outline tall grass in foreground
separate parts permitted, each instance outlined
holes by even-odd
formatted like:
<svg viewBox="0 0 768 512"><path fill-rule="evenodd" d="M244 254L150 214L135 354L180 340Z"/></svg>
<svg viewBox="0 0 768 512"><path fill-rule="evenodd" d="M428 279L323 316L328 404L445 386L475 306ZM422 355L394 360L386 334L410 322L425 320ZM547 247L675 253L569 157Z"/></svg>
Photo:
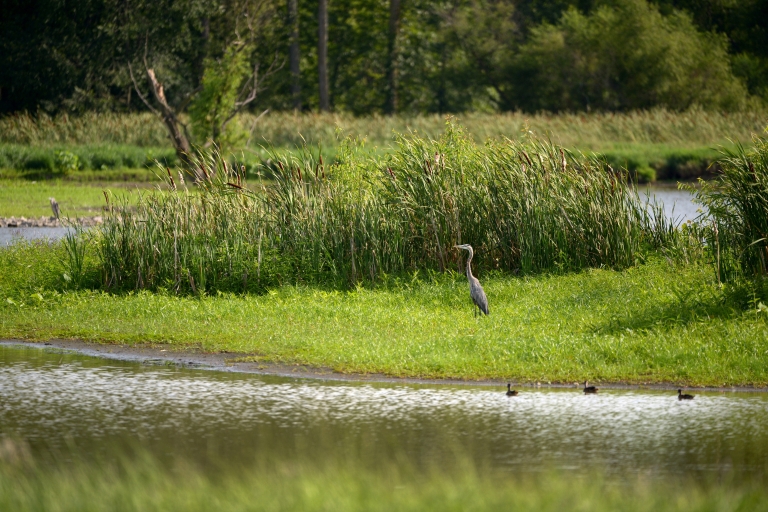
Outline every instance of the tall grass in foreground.
<svg viewBox="0 0 768 512"><path fill-rule="evenodd" d="M768 511L768 494L765 487L755 483L725 480L708 485L685 478L606 477L594 472L583 474L549 472L521 475L485 469L469 464L420 471L405 463L396 466L389 464L374 470L348 464L290 463L262 464L236 472L230 469L215 479L191 466L180 464L170 469L162 467L147 456L131 461L70 464L53 468L0 462L0 509L18 512L49 511L74 511L81 512L111 510L132 511L289 510L312 511L406 510L464 511L530 510L559 512L563 510L604 511Z"/></svg>
<svg viewBox="0 0 768 512"><path fill-rule="evenodd" d="M712 252L718 279L729 280L741 275L763 279L768 275L768 140L756 137L753 150L746 150L741 146L735 151L726 153L721 161L722 171L717 179L709 183L704 182L696 194L697 198L708 210L709 219L704 219L708 224L706 232L708 244Z"/></svg>
<svg viewBox="0 0 768 512"><path fill-rule="evenodd" d="M171 190L142 198L135 209L114 203L102 229L99 245L106 288L166 288L178 291L251 290L285 282L314 282L326 280L352 285L362 280L376 281L382 275L420 270L462 270L461 258L452 245L470 242L476 249L476 267L526 273L555 269L569 270L600 266L622 268L634 264L643 247L663 245L672 233L659 208L644 205L625 176L597 160L570 153L557 146L532 139L527 142L491 141L479 147L459 128L452 124L438 141L414 136L399 136L395 153L381 161L359 156L351 143L341 149L338 162L330 167L307 151L303 155L274 157L274 182L248 190L241 170L231 168L218 154L200 158L197 164L206 178L194 192L181 185L182 177L167 171Z"/></svg>

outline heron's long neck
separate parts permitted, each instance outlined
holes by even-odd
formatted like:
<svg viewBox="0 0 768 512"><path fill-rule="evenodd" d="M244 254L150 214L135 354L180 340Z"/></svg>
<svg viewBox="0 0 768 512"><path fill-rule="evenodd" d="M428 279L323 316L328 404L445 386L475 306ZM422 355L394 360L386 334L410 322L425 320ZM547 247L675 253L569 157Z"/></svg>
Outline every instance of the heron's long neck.
<svg viewBox="0 0 768 512"><path fill-rule="evenodd" d="M471 261L473 257L473 250L469 248L469 256L467 262L467 271L466 269L468 279L470 279L470 281L473 276L472 277L471 266Z"/></svg>

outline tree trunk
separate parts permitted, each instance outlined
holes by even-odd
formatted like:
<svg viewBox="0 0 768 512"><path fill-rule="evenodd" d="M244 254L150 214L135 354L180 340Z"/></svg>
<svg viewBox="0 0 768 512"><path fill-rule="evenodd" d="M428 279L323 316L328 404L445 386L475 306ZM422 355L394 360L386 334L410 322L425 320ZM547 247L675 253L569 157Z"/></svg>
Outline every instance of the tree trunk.
<svg viewBox="0 0 768 512"><path fill-rule="evenodd" d="M330 111L327 59L328 47L328 0L319 0L318 19L319 26L318 31L319 40L318 45L318 67L319 83L320 111Z"/></svg>
<svg viewBox="0 0 768 512"><path fill-rule="evenodd" d="M397 89L398 75L397 61L398 53L398 37L400 22L401 0L390 0L390 10L388 40L387 75L388 84L384 112L389 115L395 115L398 105Z"/></svg>
<svg viewBox="0 0 768 512"><path fill-rule="evenodd" d="M290 60L291 86L293 105L294 110L301 111L300 66L299 31L298 6L298 0L288 0L288 7L289 25L291 29L289 58Z"/></svg>
<svg viewBox="0 0 768 512"><path fill-rule="evenodd" d="M191 146L183 131L179 127L180 123L174 111L169 105L166 99L163 86L157 79L153 69L147 69L147 76L150 83L152 92L161 109L161 116L167 128L177 155L184 168L194 172L192 163L191 152Z"/></svg>

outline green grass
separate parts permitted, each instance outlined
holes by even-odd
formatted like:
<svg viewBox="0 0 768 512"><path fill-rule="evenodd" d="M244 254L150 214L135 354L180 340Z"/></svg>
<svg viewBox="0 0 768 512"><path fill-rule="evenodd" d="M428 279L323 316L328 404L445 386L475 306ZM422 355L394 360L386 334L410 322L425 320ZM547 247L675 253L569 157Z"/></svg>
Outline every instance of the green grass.
<svg viewBox="0 0 768 512"><path fill-rule="evenodd" d="M328 367L341 372L378 372L396 376L474 379L511 379L530 382L622 381L636 383L666 382L690 385L768 385L768 319L765 311L748 305L751 296L718 286L710 265L672 266L664 260L619 271L593 269L578 273L520 278L503 275L479 275L490 301L491 316L474 319L465 277L453 274L422 274L408 278L393 278L375 288L362 287L346 292L323 287L282 286L262 295L223 294L194 298L145 291L118 295L95 291L74 291L64 277L66 255L61 245L49 248L21 244L0 253L0 265L6 270L0 277L0 338L48 339L73 338L105 343L159 343L180 350L189 348L247 354L259 360Z"/></svg>
<svg viewBox="0 0 768 512"><path fill-rule="evenodd" d="M261 464L238 473L231 471L217 478L211 478L194 467L182 464L166 470L146 456L137 460L86 465L68 464L54 469L22 468L0 462L0 509L18 512L49 511L74 511L81 512L111 510L130 511L292 511L460 511L534 510L539 511L648 511L768 511L768 491L757 483L732 481L727 477L709 483L697 482L687 478L605 477L593 472L581 476L565 473L549 472L533 475L512 475L467 464L418 471L406 464L373 470L357 467L353 464L279 463L272 465Z"/></svg>
<svg viewBox="0 0 768 512"><path fill-rule="evenodd" d="M61 216L68 217L96 216L104 214L103 209L105 205L104 189L111 189L126 197L129 204L136 203L136 185L108 183L99 183L95 186L91 184L86 185L59 181L0 180L0 217L20 216L31 217L51 216L52 212L49 201L49 197L54 197L60 205Z"/></svg>

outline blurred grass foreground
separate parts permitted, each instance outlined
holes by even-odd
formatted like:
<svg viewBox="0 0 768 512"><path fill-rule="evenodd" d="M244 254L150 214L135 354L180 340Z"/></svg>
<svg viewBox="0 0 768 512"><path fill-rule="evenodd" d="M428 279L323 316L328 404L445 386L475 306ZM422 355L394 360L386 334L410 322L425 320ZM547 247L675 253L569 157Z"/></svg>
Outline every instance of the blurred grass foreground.
<svg viewBox="0 0 768 512"><path fill-rule="evenodd" d="M419 468L405 461L378 465L374 462L256 461L252 467L228 468L223 466L214 472L180 461L164 465L144 452L131 457L104 458L100 461L85 462L80 460L45 464L32 459L23 444L4 439L0 443L0 509L13 512L155 511L348 511L358 510L381 511L466 511L528 510L557 512L565 510L598 512L619 510L643 512L684 511L768 511L768 487L758 479L743 481L727 476L700 481L688 478L638 475L610 476L594 471L583 473L556 471L517 474L458 459L449 464Z"/></svg>

